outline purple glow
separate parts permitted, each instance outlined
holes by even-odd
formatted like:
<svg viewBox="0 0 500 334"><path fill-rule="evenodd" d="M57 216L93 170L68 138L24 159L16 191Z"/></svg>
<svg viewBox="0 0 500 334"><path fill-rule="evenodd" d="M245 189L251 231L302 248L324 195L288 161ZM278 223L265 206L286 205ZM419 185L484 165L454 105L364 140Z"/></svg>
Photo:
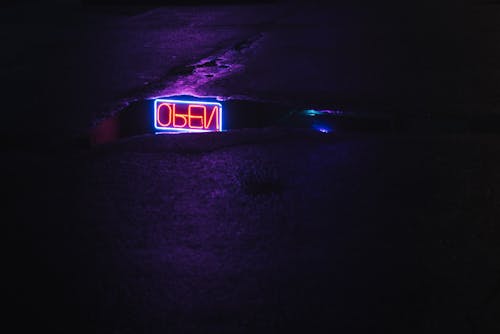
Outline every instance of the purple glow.
<svg viewBox="0 0 500 334"><path fill-rule="evenodd" d="M313 128L317 131L324 133L329 133L333 131L333 130L330 126L323 124L319 125L319 124L317 125L313 125Z"/></svg>
<svg viewBox="0 0 500 334"><path fill-rule="evenodd" d="M156 99L154 102L154 125L155 129L160 131L189 132L199 132L222 131L222 104L215 102L166 99Z"/></svg>

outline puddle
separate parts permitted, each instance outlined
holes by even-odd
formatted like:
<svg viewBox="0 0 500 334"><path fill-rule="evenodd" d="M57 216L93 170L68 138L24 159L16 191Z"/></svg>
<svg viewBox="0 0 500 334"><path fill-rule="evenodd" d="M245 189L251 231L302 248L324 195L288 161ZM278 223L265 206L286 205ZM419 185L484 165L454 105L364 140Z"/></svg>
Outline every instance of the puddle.
<svg viewBox="0 0 500 334"><path fill-rule="evenodd" d="M247 128L280 127L309 128L326 133L333 133L349 131L393 131L393 122L387 115L373 114L366 116L335 110L315 110L295 107L278 103L241 100L216 101L212 98L213 102L223 103L223 131ZM92 145L105 144L122 138L158 132L154 127L154 99L134 102L115 116L103 120L90 131L90 141ZM197 101L202 99L191 96L168 96L168 99L188 100ZM203 101L208 101L205 97Z"/></svg>
<svg viewBox="0 0 500 334"><path fill-rule="evenodd" d="M318 110L280 104L276 103L245 100L235 100L220 101L190 96L168 96L169 99L190 100L194 101L198 100L218 102L223 104L223 131L247 128L280 127L309 128L325 133L368 132L379 132L435 133L500 133L500 115L479 116L468 114L459 114L420 115L396 113L364 113L325 109ZM115 116L105 119L92 128L89 134L90 145L97 145L111 142L128 137L155 133L154 122L154 99L135 101Z"/></svg>
<svg viewBox="0 0 500 334"><path fill-rule="evenodd" d="M91 145L95 145L107 143L128 137L158 132L154 127L154 99L133 102L126 108L114 116L104 119L91 129L89 136ZM223 131L227 130L247 128L257 128L281 125L294 112L290 107L278 104L257 102L244 100L230 100L222 102L213 99L214 102L223 103ZM165 98L171 99L188 100L197 101L202 99L190 96L170 96Z"/></svg>

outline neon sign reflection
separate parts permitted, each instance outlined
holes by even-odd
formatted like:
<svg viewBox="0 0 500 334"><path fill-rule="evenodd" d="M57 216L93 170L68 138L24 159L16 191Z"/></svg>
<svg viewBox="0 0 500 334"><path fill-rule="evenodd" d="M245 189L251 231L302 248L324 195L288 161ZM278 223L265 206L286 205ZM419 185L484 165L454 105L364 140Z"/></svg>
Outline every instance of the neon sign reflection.
<svg viewBox="0 0 500 334"><path fill-rule="evenodd" d="M218 131L222 131L222 104L214 102L192 101L179 100L157 99L154 102L154 125L157 130L162 131L178 131L193 132Z"/></svg>

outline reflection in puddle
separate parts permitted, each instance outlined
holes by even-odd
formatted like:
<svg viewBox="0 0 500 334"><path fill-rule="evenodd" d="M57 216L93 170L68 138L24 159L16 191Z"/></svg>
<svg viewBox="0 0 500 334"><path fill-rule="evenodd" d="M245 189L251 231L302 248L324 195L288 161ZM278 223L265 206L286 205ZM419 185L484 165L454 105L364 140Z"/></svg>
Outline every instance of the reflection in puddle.
<svg viewBox="0 0 500 334"><path fill-rule="evenodd" d="M269 102L245 100L229 100L223 102L224 113L222 116L223 130L228 130L248 128L279 127L310 128L325 133L349 131L381 131L385 132L394 130L394 123L390 115L349 113L338 110L316 110ZM90 134L90 141L92 145L104 144L123 138L157 132L154 125L154 99L133 102L125 109L116 115L106 119L93 128ZM171 96L166 98L178 100L206 101L211 99L188 96ZM212 98L213 102L221 102ZM178 133L176 130L170 133Z"/></svg>
<svg viewBox="0 0 500 334"><path fill-rule="evenodd" d="M487 117L475 116L467 114L446 115L424 115L406 114L391 112L384 113L366 112L347 112L339 110L318 110L269 102L263 102L247 100L228 100L223 102L211 99L223 104L224 112L222 118L223 130L250 128L277 127L311 128L324 133L366 132L404 132L425 134L450 133L498 133L500 126L500 117L492 114ZM155 133L154 120L154 99L133 102L125 109L113 116L103 120L92 129L89 134L90 145L98 145L112 142L122 138L146 134ZM195 101L207 101L207 98L188 96L170 96L171 99L187 99Z"/></svg>
<svg viewBox="0 0 500 334"><path fill-rule="evenodd" d="M102 121L90 130L90 141L91 145L98 145L112 142L122 138L145 134L154 133L157 131L154 126L154 99L133 102L128 107L117 114ZM230 100L224 102L223 126L223 130L239 129L244 128L255 128L280 125L294 113L289 107L272 103L267 103L243 100ZM197 101L202 99L190 96L172 96L168 98L180 100L186 99ZM205 97L202 101L208 101ZM214 98L213 102L218 102Z"/></svg>

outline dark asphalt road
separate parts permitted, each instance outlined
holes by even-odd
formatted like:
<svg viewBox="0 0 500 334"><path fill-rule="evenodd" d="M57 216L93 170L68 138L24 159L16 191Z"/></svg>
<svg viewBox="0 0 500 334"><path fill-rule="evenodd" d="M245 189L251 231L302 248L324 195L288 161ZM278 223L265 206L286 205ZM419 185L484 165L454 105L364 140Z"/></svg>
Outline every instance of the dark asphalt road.
<svg viewBox="0 0 500 334"><path fill-rule="evenodd" d="M16 215L9 222L9 304L19 332L34 323L53 332L146 333L266 332L313 331L434 333L498 333L500 246L499 138L495 135L326 135L306 130L262 129L213 134L166 136L142 136L89 150L11 153L4 167L13 187L6 190L11 199L6 207Z"/></svg>

